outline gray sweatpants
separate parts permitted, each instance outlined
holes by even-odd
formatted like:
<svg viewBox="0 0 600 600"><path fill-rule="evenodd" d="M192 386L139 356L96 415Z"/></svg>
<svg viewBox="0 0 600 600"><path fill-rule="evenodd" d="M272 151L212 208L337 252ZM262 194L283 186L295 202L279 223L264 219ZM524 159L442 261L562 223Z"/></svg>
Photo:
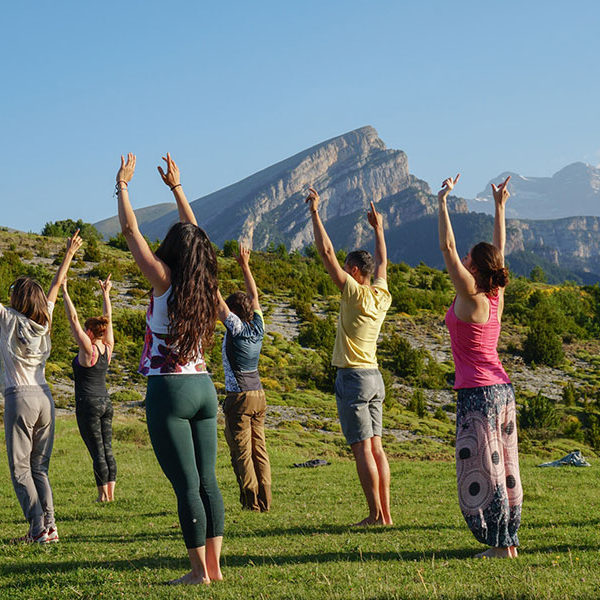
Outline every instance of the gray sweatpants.
<svg viewBox="0 0 600 600"><path fill-rule="evenodd" d="M52 491L48 477L49 462L53 447L55 420L54 402L48 385L38 386L33 385L8 388L4 393L5 399L4 425L8 460L13 485L24 514L30 525L30 534L35 537L44 530L55 526Z"/></svg>

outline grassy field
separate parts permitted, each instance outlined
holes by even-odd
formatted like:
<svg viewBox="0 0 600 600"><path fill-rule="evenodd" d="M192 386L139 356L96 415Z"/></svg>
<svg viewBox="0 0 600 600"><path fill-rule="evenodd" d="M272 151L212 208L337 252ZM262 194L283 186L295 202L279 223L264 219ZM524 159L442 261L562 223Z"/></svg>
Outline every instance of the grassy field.
<svg viewBox="0 0 600 600"><path fill-rule="evenodd" d="M140 418L120 416L115 424L115 449L119 467L117 501L109 505L96 505L91 461L79 437L74 417L59 417L51 471L61 543L42 547L8 545L9 538L27 531L10 482L5 456L0 460L0 598L159 598L202 597L220 599L247 598L334 598L338 599L391 598L600 598L600 495L600 475L597 465L584 469L536 469L537 459L528 455L521 461L525 494L520 559L513 561L478 560L470 558L482 548L469 533L458 508L453 462L392 460L393 527L355 530L346 526L367 514L352 461L340 455L338 434L285 430L268 432L274 479L274 508L269 514L242 513L237 503L237 490L221 433L218 475L226 506L226 532L222 562L225 580L204 588L171 588L163 583L186 572L188 564L177 521L174 494L156 462ZM332 465L316 469L292 469L292 463L327 455Z"/></svg>

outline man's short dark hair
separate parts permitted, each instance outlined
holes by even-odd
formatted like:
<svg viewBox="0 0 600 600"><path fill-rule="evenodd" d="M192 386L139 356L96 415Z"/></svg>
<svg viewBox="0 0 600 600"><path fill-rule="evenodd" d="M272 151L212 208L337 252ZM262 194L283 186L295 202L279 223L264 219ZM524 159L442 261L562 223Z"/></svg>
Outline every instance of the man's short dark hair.
<svg viewBox="0 0 600 600"><path fill-rule="evenodd" d="M370 253L364 250L358 250L348 253L345 263L350 267L356 266L364 277L369 277L374 273L375 267L374 260Z"/></svg>

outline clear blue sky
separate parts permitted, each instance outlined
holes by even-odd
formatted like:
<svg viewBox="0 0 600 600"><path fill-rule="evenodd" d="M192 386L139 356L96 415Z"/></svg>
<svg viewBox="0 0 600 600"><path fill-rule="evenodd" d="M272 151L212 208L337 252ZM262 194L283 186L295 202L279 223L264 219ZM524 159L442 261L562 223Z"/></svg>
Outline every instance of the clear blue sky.
<svg viewBox="0 0 600 600"><path fill-rule="evenodd" d="M131 190L135 207L171 200L155 169L161 154L169 150L179 165L190 200L229 184L316 143L364 125L372 124L389 147L407 151L411 172L435 186L441 179L460 170L463 174L459 194L472 198L494 175L509 169L528 175L548 175L576 160L600 164L600 3L594 0L503 2L305 0L301 2L274 1L98 2L37 1L3 3L0 43L3 59L0 198L2 203L1 225L38 232L46 221L72 217L92 222L116 214L116 201L111 196L120 153L132 151L138 155L138 169Z"/></svg>

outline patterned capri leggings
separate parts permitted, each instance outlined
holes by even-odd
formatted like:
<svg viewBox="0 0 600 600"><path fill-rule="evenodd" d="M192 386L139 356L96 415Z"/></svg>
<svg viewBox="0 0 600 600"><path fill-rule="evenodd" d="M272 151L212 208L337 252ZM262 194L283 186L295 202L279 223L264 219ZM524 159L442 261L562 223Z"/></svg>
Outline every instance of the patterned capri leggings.
<svg viewBox="0 0 600 600"><path fill-rule="evenodd" d="M458 390L456 430L456 461L459 504L464 517L476 540L493 547L519 546L517 532L520 524L523 495L519 471L516 423L516 412L514 390L510 383Z"/></svg>
<svg viewBox="0 0 600 600"><path fill-rule="evenodd" d="M116 481L117 467L112 448L112 429L113 409L110 397L106 396L78 396L76 400L76 416L79 430L82 438L92 458L95 481L98 487L103 486L110 482Z"/></svg>

